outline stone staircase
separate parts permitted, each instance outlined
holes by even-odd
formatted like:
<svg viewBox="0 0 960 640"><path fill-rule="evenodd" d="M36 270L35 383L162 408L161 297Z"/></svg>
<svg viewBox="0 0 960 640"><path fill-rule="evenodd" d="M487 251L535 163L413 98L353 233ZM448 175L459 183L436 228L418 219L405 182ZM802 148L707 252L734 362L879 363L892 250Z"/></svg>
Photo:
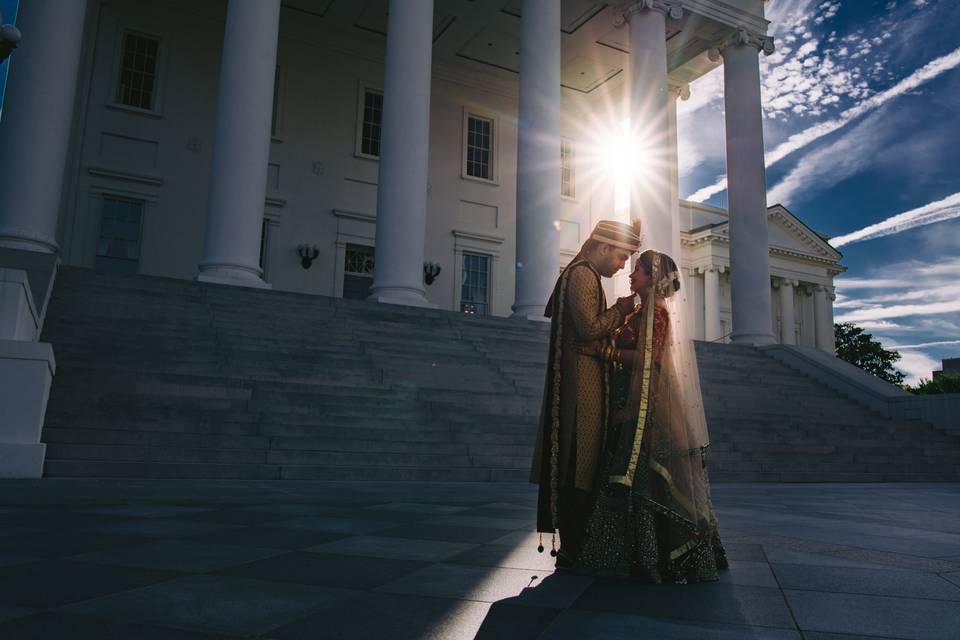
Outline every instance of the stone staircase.
<svg viewBox="0 0 960 640"><path fill-rule="evenodd" d="M515 481L527 479L542 391L548 326L540 323L196 283L187 281L63 267L58 275L42 339L53 344L58 364L42 438L47 444L46 476L79 477ZM897 424L882 418L753 349L697 343L712 445L711 476L714 480L955 480L960 478L960 440L918 423Z"/></svg>

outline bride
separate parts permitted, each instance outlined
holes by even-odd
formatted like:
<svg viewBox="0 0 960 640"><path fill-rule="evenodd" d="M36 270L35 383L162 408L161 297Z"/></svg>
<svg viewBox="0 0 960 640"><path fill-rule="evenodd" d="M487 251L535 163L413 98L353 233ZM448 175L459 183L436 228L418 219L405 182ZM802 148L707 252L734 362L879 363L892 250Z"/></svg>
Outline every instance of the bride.
<svg viewBox="0 0 960 640"><path fill-rule="evenodd" d="M611 366L610 427L594 492L594 504L581 552L574 562L574 569L608 577L632 577L657 582L683 583L718 580L718 570L728 567L712 505L706 467L708 439L694 350L678 312L682 304L678 268L669 255L647 250L639 256L630 278L631 288L643 301L613 335L612 346L585 348L584 353L601 358Z"/></svg>

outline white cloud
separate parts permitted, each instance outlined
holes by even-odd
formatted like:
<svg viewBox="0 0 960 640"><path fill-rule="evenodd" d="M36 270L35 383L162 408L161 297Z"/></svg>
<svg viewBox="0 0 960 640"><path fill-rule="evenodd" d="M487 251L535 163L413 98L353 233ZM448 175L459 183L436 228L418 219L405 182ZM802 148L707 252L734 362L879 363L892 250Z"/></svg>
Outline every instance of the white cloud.
<svg viewBox="0 0 960 640"><path fill-rule="evenodd" d="M841 314L835 318L837 322L851 322L855 323L866 320L878 320L923 315L950 313L960 313L960 300L956 301L921 304L896 305L884 307L880 306L861 309Z"/></svg>
<svg viewBox="0 0 960 640"><path fill-rule="evenodd" d="M944 341L936 341L917 344L899 345L901 344L896 345L896 349L900 350L915 349L922 349L937 346L960 345L960 340L946 340Z"/></svg>
<svg viewBox="0 0 960 640"><path fill-rule="evenodd" d="M945 198L888 218L882 221L852 232L831 239L830 244L836 248L851 243L896 234L920 226L927 225L960 217L960 191Z"/></svg>
<svg viewBox="0 0 960 640"><path fill-rule="evenodd" d="M913 91L927 82L960 65L960 47L949 53L933 60L882 92L873 95L844 110L839 117L820 122L794 134L765 154L765 163L768 168L795 152L804 148L819 139L844 127L852 121L882 106L888 102L906 93ZM726 189L726 176L722 176L714 184L701 188L686 199L696 202L701 202ZM838 76L833 76L840 87L850 84Z"/></svg>

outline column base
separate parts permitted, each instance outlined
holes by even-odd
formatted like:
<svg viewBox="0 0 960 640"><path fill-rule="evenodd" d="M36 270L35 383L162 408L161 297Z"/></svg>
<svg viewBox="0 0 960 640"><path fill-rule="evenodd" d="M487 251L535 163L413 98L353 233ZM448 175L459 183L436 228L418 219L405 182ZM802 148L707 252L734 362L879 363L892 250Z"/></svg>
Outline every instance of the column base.
<svg viewBox="0 0 960 640"><path fill-rule="evenodd" d="M199 282L264 289L272 289L272 285L266 282L258 275L246 269L240 269L218 268L205 270L201 268L201 271L195 276L195 280Z"/></svg>
<svg viewBox="0 0 960 640"><path fill-rule="evenodd" d="M18 235L4 235L0 234L0 248L30 251L41 253L59 253L59 246L55 241Z"/></svg>
<svg viewBox="0 0 960 640"><path fill-rule="evenodd" d="M372 302L432 309L438 309L439 306L428 301L423 293L414 290L403 288L385 288L378 290L374 290L366 300Z"/></svg>
<svg viewBox="0 0 960 640"><path fill-rule="evenodd" d="M35 479L42 478L46 447L44 443L31 444L5 443L0 442L0 479Z"/></svg>
<svg viewBox="0 0 960 640"><path fill-rule="evenodd" d="M40 441L49 391L55 371L55 363L51 344L9 340L0 340L0 405L3 409L3 417L0 421L0 478L38 478L42 475L45 447Z"/></svg>
<svg viewBox="0 0 960 640"><path fill-rule="evenodd" d="M513 312L510 317L519 319L543 322L550 322L550 318L544 317L544 312L546 305L545 303L542 305L529 305L515 306L512 308Z"/></svg>
<svg viewBox="0 0 960 640"><path fill-rule="evenodd" d="M776 344L775 337L771 334L735 334L731 335L731 343L735 344L755 346L763 346Z"/></svg>

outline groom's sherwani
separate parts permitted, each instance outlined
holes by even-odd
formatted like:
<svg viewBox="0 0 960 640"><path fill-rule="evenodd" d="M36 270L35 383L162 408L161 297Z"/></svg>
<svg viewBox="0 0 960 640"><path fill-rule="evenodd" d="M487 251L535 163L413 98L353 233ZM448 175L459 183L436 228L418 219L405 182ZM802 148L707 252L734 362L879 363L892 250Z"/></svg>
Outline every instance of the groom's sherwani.
<svg viewBox="0 0 960 640"><path fill-rule="evenodd" d="M611 332L624 322L624 313L618 305L607 309L599 273L586 258L578 256L564 270L556 284L545 313L551 320L551 333L545 387L531 481L540 485L538 508L538 531L551 533L557 529L558 492L571 488L587 492L591 491L606 428L608 400L607 366L598 358L580 354L580 347L599 341L607 342Z"/></svg>

